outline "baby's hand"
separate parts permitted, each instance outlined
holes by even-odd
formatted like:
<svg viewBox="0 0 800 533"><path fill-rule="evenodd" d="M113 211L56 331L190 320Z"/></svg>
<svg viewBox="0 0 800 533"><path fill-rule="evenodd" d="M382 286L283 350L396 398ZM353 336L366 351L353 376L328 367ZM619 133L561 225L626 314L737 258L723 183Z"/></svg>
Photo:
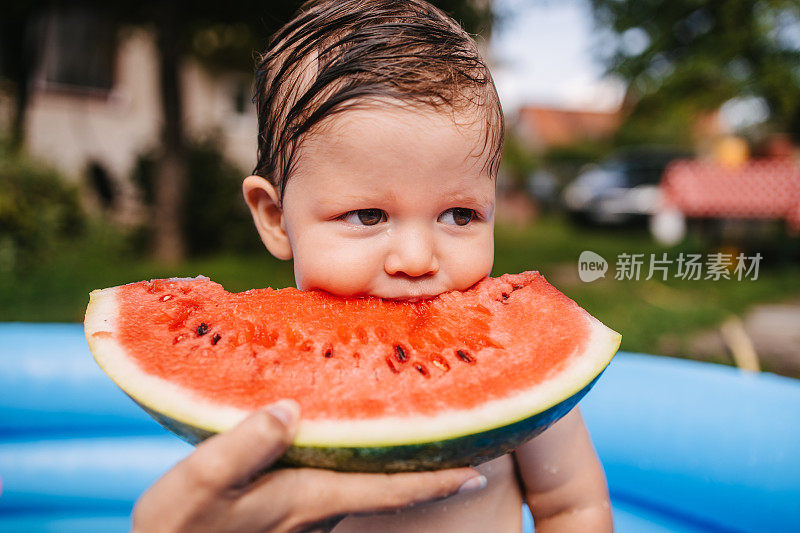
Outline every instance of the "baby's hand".
<svg viewBox="0 0 800 533"><path fill-rule="evenodd" d="M394 474L369 474L343 473L311 468L290 468L273 470L260 477L259 473L275 462L290 444L296 431L299 409L295 402L285 400L256 412L230 431L211 438L199 445L191 455L171 469L141 496L133 511L133 532L245 532L254 531L289 532L314 530L329 531L347 514L389 511L448 496L456 492L478 489L485 485L485 479L472 469L458 469L429 472Z"/></svg>

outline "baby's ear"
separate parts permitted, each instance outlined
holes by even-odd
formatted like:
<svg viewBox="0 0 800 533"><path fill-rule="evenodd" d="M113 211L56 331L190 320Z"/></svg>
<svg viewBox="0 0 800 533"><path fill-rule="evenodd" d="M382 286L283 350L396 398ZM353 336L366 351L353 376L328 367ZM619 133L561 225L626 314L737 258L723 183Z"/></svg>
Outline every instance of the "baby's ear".
<svg viewBox="0 0 800 533"><path fill-rule="evenodd" d="M278 259L287 260L293 257L291 246L285 227L282 210L279 206L279 196L274 186L263 177L252 175L245 178L243 182L243 195L252 215L257 230L263 242L270 253Z"/></svg>

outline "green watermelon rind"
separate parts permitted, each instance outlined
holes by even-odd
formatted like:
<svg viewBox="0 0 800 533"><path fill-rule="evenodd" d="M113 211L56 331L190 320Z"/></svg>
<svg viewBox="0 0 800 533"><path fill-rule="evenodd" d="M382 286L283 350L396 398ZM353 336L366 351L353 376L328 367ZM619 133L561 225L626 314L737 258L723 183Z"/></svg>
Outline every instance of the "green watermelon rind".
<svg viewBox="0 0 800 533"><path fill-rule="evenodd" d="M573 408L592 386L611 360L619 347L621 336L586 313L590 326L590 335L584 353L570 359L576 362L553 378L512 397L488 403L474 410L441 413L435 417L393 418L374 420L315 421L302 420L294 443L284 457L285 463L354 471L393 471L422 470L479 463L505 453L541 432ZM85 320L86 337L96 361L118 386L164 427L193 444L231 428L247 416L248 411L214 404L164 379L143 373L114 339L116 311L116 287L91 292Z"/></svg>
<svg viewBox="0 0 800 533"><path fill-rule="evenodd" d="M402 445L350 447L330 446L290 446L282 457L280 463L285 466L310 467L344 471L389 473L443 469L478 465L510 452L528 440L538 435L569 412L596 383L599 376L574 395L544 411L517 422L478 433L442 440ZM194 446L216 433L180 422L135 402L165 428Z"/></svg>

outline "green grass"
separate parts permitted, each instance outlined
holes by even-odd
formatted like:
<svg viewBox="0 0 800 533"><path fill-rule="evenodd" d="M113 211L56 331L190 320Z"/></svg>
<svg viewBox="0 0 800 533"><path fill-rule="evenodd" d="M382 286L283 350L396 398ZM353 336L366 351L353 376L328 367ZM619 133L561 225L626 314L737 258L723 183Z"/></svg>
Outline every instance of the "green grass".
<svg viewBox="0 0 800 533"><path fill-rule="evenodd" d="M498 227L496 233L496 259L493 275L526 270L539 270L556 286L609 326L623 334L622 349L659 354L665 338L671 338L673 353L687 353L685 342L693 332L715 326L733 314L739 314L756 303L779 301L800 295L800 265L787 261L780 263L765 256L758 281L684 281L671 279L666 281L617 281L612 278L618 253L668 253L671 259L692 248L690 243L679 248L667 249L656 246L644 231L620 230L591 230L575 227L557 218L548 217L527 228ZM267 252L248 256L224 254L189 260L178 268L168 269L128 252L119 237L110 232L95 232L92 239L66 245L46 263L19 275L0 274L0 321L81 321L90 290L151 278L205 274L234 292L255 287L284 287L293 285L292 264L273 259ZM577 261L581 250L592 250L609 260L610 268L606 278L590 283L581 283L577 277Z"/></svg>

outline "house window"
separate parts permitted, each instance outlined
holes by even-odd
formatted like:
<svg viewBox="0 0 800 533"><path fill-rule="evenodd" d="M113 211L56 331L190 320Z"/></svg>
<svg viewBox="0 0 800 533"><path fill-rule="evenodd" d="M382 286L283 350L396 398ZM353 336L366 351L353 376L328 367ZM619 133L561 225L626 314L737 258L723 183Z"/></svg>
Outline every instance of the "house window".
<svg viewBox="0 0 800 533"><path fill-rule="evenodd" d="M251 96L252 91L250 81L240 80L235 84L233 99L233 108L236 113L241 115L249 113L252 111Z"/></svg>
<svg viewBox="0 0 800 533"><path fill-rule="evenodd" d="M114 59L116 52L116 26L100 13L81 7L53 10L45 23L46 32L44 56L44 83L55 88L66 88L108 91L113 87Z"/></svg>

